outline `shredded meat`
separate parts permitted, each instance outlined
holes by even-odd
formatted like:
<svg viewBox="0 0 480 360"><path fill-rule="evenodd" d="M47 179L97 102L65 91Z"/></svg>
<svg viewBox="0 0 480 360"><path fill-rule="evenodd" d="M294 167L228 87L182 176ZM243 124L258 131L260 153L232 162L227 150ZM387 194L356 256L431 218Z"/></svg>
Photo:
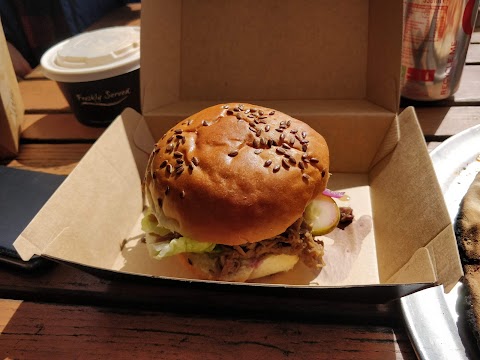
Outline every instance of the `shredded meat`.
<svg viewBox="0 0 480 360"><path fill-rule="evenodd" d="M354 219L353 210L351 207L340 207L340 222L343 223L351 223L353 220Z"/></svg>
<svg viewBox="0 0 480 360"><path fill-rule="evenodd" d="M353 209L350 207L341 207L339 208L340 212L340 219L338 224L337 227L343 230L346 227L352 222L354 218Z"/></svg>
<svg viewBox="0 0 480 360"><path fill-rule="evenodd" d="M304 264L312 268L321 268L324 264L322 259L323 255L323 242L315 240L310 231L311 230L305 222L303 218L300 218L283 233L272 238L258 242L235 246L218 245L219 249L208 255L215 258L216 266L216 271L223 276L234 273L241 266L242 262L247 261L256 262L261 260L268 255L280 254L297 255Z"/></svg>

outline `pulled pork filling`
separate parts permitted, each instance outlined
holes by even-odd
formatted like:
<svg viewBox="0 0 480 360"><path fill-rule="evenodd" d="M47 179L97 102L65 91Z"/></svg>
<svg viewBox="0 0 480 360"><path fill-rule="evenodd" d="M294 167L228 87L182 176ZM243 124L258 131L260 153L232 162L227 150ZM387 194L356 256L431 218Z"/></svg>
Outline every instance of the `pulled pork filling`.
<svg viewBox="0 0 480 360"><path fill-rule="evenodd" d="M322 258L324 253L323 242L315 240L311 233L311 229L301 217L283 233L274 237L254 243L233 246L223 245L217 245L212 252L201 254L188 254L191 258L207 257L212 266L213 275L219 275L223 277L236 272L242 264L248 264L253 266L267 256L283 254L290 255L297 255L302 262L307 266L311 268L320 268L325 265Z"/></svg>

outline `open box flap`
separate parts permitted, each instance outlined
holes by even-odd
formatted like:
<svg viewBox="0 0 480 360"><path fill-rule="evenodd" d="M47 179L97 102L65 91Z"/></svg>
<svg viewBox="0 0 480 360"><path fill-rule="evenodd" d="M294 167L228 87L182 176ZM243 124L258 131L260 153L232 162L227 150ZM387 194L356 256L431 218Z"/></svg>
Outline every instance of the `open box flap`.
<svg viewBox="0 0 480 360"><path fill-rule="evenodd" d="M379 162L390 154L396 147L400 140L400 132L399 121L398 116L395 116L392 122L390 127L383 138L382 142L369 167L372 168Z"/></svg>
<svg viewBox="0 0 480 360"><path fill-rule="evenodd" d="M341 1L308 1L243 0L234 2L210 0L200 2L188 0L165 0L161 1L146 1L142 4L141 61L142 112L146 116L159 107L180 101L205 100L216 101L287 100L324 100L333 99L368 100L394 113L398 112L402 18L402 1L361 0Z"/></svg>
<svg viewBox="0 0 480 360"><path fill-rule="evenodd" d="M418 257L425 260L423 270L427 273L432 265L436 276L433 280L445 285L446 289L450 288L463 274L450 219L440 188L413 108L409 107L399 115L400 140L394 150L375 165L370 174L370 179L376 236L388 240L377 243L380 277L382 282L387 282L395 276L405 264L409 263L419 247L425 247L428 251L428 256ZM431 216L433 208L436 215ZM374 216L381 213L383 216Z"/></svg>
<svg viewBox="0 0 480 360"><path fill-rule="evenodd" d="M449 292L457 283L459 279L463 274L463 269L461 265L461 261L459 257L457 243L451 240L455 238L453 227L450 223L446 228L435 237L426 247L431 257L439 283L444 285L445 292Z"/></svg>
<svg viewBox="0 0 480 360"><path fill-rule="evenodd" d="M399 111L400 95L400 78L402 41L403 17L403 5L402 1L370 0L369 13L368 65L367 80L367 99L370 99L377 104L396 113Z"/></svg>
<svg viewBox="0 0 480 360"><path fill-rule="evenodd" d="M153 149L154 143L155 145L157 139L153 136L147 123L144 117L140 117L138 121L137 126L133 138L135 146L139 151L143 152L146 156L150 156ZM144 173L146 167L146 163L144 168L138 168L140 174Z"/></svg>
<svg viewBox="0 0 480 360"><path fill-rule="evenodd" d="M454 237L452 225L449 225L424 247L417 250L406 264L391 277L387 281L387 283L405 283L407 279L417 282L428 282L435 278L435 282L443 283L446 292L449 292L458 281L459 275L458 262L455 255L457 251L456 243L451 242L452 235ZM445 254L453 254L450 256L445 256Z"/></svg>
<svg viewBox="0 0 480 360"><path fill-rule="evenodd" d="M437 279L436 271L429 252L426 248L423 247L415 251L413 255L405 265L391 277L387 281L388 284L399 284L413 282L425 283L434 281Z"/></svg>
<svg viewBox="0 0 480 360"><path fill-rule="evenodd" d="M387 283L395 284L404 283L408 281L421 282L428 282L435 278L435 282L444 284L444 289L447 293L458 283L459 275L458 262L454 255L457 251L456 244L451 241L453 234L453 228L449 225L439 234L425 247L418 249L407 263L388 280ZM451 254L451 256L445 256L445 254Z"/></svg>
<svg viewBox="0 0 480 360"><path fill-rule="evenodd" d="M85 262L89 264L113 262L118 253L120 244L103 241L104 237L120 239L126 238L142 209L142 199L139 173L131 170L135 168L144 172L147 156L144 152L135 147L133 135L142 117L132 109L126 109L98 140L16 240L14 246L24 261L28 260L34 255L47 255ZM118 207L118 202L113 198L122 197L122 206ZM95 260L99 255L102 260Z"/></svg>

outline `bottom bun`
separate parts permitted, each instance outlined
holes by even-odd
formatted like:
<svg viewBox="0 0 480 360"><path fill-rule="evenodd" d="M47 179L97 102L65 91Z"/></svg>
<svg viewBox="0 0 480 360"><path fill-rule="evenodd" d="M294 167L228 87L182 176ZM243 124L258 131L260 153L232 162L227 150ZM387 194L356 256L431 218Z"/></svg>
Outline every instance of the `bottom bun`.
<svg viewBox="0 0 480 360"><path fill-rule="evenodd" d="M269 255L260 261L254 264L245 262L240 264L234 273L228 274L217 274L213 267L213 262L208 255L202 254L185 253L179 255L182 261L193 274L197 277L204 280L228 281L237 282L244 282L291 270L299 260L299 256L282 254L274 255Z"/></svg>
<svg viewBox="0 0 480 360"><path fill-rule="evenodd" d="M260 278L274 274L291 270L295 266L299 259L299 256L293 255L280 254L278 255L271 255L265 258L258 266L254 268L249 277L248 280L251 280Z"/></svg>

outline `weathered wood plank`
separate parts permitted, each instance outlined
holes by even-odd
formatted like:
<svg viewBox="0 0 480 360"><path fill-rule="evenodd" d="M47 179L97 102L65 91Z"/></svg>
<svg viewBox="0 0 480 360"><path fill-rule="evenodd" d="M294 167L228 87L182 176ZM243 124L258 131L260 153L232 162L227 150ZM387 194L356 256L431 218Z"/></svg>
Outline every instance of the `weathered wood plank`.
<svg viewBox="0 0 480 360"><path fill-rule="evenodd" d="M58 86L54 81L48 80L32 80L28 81L21 81L19 84L20 92L22 96L26 113L70 112L69 106L66 100Z"/></svg>
<svg viewBox="0 0 480 360"><path fill-rule="evenodd" d="M91 144L81 144L24 144L21 146L21 150L17 158L8 163L8 166L12 167L46 172L56 174L68 175L73 169L91 146Z"/></svg>
<svg viewBox="0 0 480 360"><path fill-rule="evenodd" d="M422 130L426 137L431 139L435 137L443 140L451 136L467 129L473 126L480 124L480 108L472 106L460 106L456 107L416 107L416 111Z"/></svg>
<svg viewBox="0 0 480 360"><path fill-rule="evenodd" d="M21 138L24 140L38 140L42 141L57 140L74 140L78 141L87 140L95 140L104 132L105 128L101 128L89 127L82 124L76 119L75 115L71 113L65 114L26 114L21 127Z"/></svg>
<svg viewBox="0 0 480 360"><path fill-rule="evenodd" d="M467 54L466 61L467 64L480 64L480 44L470 44Z"/></svg>
<svg viewBox="0 0 480 360"><path fill-rule="evenodd" d="M187 359L311 359L315 358L342 359L350 358L361 359L415 359L415 355L404 332L399 329L366 325L346 326L330 324L251 320L230 318L216 319L194 315L187 316L162 312L48 304L0 300L0 312L5 311L8 315L0 318L2 356L14 359L91 358L129 359L138 358Z"/></svg>

